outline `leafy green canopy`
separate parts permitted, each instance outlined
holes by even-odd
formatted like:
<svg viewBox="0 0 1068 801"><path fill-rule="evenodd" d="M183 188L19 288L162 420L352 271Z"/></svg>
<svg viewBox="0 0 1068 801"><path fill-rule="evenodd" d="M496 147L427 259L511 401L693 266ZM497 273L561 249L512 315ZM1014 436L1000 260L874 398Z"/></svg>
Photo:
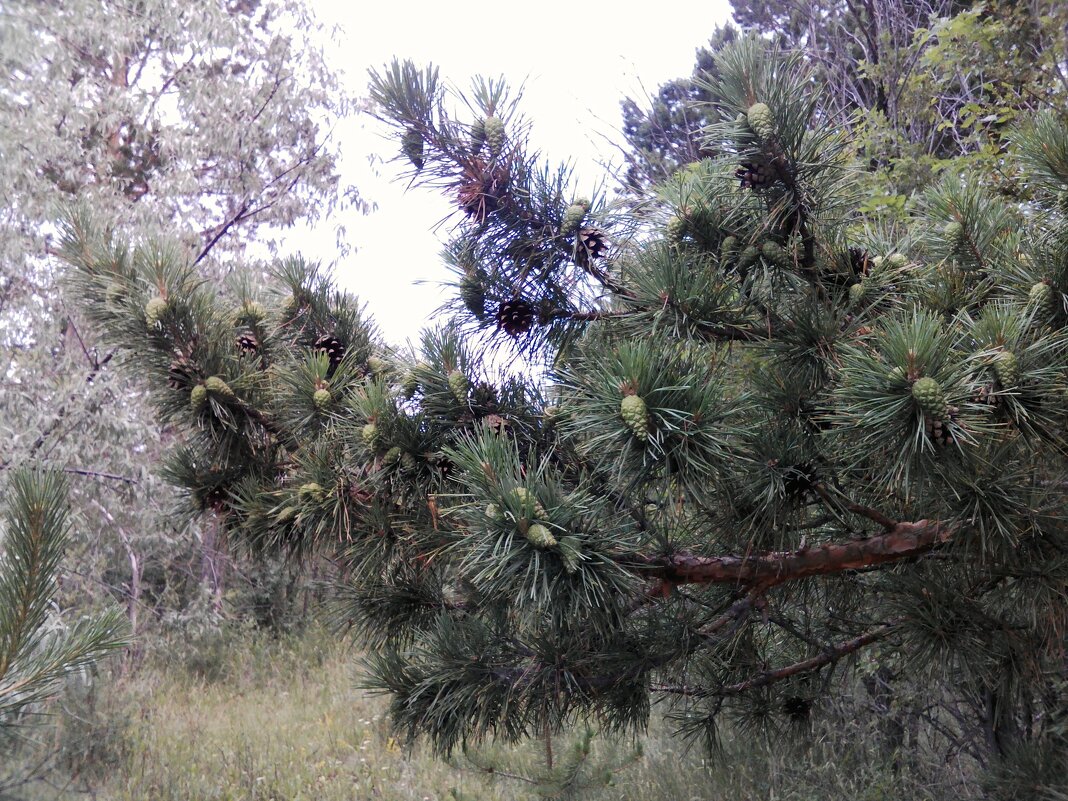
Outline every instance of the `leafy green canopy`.
<svg viewBox="0 0 1068 801"><path fill-rule="evenodd" d="M435 72L399 63L373 76L372 91L416 182L440 188L456 202L458 217L447 257L457 273L456 318L424 334L417 354L385 348L354 304L311 264L283 261L267 296L228 292L226 304L195 277L182 253L146 242L129 248L77 218L69 226L63 255L78 267L87 309L153 386L161 416L189 434L167 466L168 475L235 540L254 548L336 551L350 568L339 607L370 648L368 683L390 694L394 722L445 751L490 735L513 741L591 718L610 731L642 730L655 700L667 703L682 732L714 741L720 717L770 729L811 718L860 670L887 669L929 689L939 716L929 735L988 764L989 752L1054 767L1063 738L1066 547L1064 452L1068 251L1063 127L1045 119L1022 139L1036 180L1035 201L1014 207L957 177L930 188L900 230L871 224L856 211L852 147L845 129L827 126L800 61L747 38L719 52L707 141L720 155L680 171L638 215L572 195L564 169L550 170L524 148L525 125L499 82L479 83L459 119ZM486 343L505 343L546 360L545 380L493 374L485 365Z"/></svg>

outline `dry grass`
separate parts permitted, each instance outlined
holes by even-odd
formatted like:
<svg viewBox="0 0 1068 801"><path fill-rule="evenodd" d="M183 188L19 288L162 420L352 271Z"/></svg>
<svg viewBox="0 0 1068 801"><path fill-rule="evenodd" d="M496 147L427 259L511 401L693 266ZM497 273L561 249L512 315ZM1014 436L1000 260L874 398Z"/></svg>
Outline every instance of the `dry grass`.
<svg viewBox="0 0 1068 801"><path fill-rule="evenodd" d="M90 797L102 801L363 801L482 801L539 799L532 784L442 762L422 748L408 749L395 740L383 715L385 701L356 689L355 655L327 634L315 628L300 637L276 639L248 632L209 644L170 643L131 676L99 684L93 693L67 698L67 712L52 735L60 756L47 783L38 782L14 797L59 800ZM782 801L871 801L961 797L891 774L860 728L834 741L810 732L805 750L759 745L750 738L727 739L724 752L710 761L688 750L658 721L643 742L644 756L634 759L635 743L613 744L597 739L588 765L590 777L612 779L607 785L597 780L585 797L598 801L762 801L773 798ZM541 754L536 746L517 749L487 749L482 756L504 772L532 776L541 770ZM606 776L605 768L626 765Z"/></svg>
<svg viewBox="0 0 1068 801"><path fill-rule="evenodd" d="M114 689L126 702L131 722L122 745L123 758L96 791L110 801L298 801L302 799L332 801L381 798L400 801L448 798L452 789L482 793L486 785L477 777L463 774L417 750L406 750L395 741L382 717L384 701L354 688L353 655L318 631L297 641L244 641L228 655L224 680L206 683L183 672L149 666L136 677Z"/></svg>

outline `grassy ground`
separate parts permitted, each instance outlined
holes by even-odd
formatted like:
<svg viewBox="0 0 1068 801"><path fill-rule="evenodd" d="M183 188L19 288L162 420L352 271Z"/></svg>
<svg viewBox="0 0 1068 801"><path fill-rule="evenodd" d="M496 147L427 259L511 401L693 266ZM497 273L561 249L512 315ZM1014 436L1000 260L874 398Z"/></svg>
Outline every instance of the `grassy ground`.
<svg viewBox="0 0 1068 801"><path fill-rule="evenodd" d="M157 648L137 672L98 683L94 692L69 695L64 704L66 711L42 745L55 755L47 780L30 783L5 796L0 781L0 797L66 800L89 797L103 801L363 801L479 801L540 798L535 785L513 777L543 773L542 752L537 748L483 751L477 762L494 766L498 775L490 775L468 761L449 765L417 747L410 750L395 740L383 715L385 700L355 689L355 656L328 634L315 630L298 637L276 639L247 633L194 644L176 642ZM633 743L612 744L597 739L582 776L591 784L584 797L601 801L710 801L714 799L802 801L963 798L961 787L950 793L889 772L873 748L847 748L818 736L804 754L778 745L770 750L743 739L728 740L725 752L712 761L688 751L658 723L643 742L644 753L638 758ZM558 742L558 754L567 754L568 742Z"/></svg>
<svg viewBox="0 0 1068 801"><path fill-rule="evenodd" d="M103 691L110 716L126 722L121 731L113 731L110 752L93 753L82 767L80 784L93 787L98 797L112 801L269 801L380 799L414 800L448 798L452 788L482 791L484 783L476 776L465 775L436 760L400 747L382 717L383 700L354 689L354 656L320 631L297 639L238 638L213 659L199 655L191 666L151 660L139 672Z"/></svg>

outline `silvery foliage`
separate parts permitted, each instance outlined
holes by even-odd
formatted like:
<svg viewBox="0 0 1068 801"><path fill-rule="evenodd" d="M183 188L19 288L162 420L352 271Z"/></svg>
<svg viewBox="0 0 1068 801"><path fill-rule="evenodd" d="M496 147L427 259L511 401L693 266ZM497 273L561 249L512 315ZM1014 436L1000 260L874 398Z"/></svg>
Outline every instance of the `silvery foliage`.
<svg viewBox="0 0 1068 801"><path fill-rule="evenodd" d="M101 533L73 546L79 571L64 585L80 595L97 587L107 565L113 582L122 585L166 544L175 548L177 524L167 510L178 500L150 475L163 433L150 421L140 383L110 371L110 354L98 348L67 307L60 270L49 254L56 220L71 205L82 204L122 231L148 233L165 230L199 255L206 278L237 267L250 244L273 251L284 228L298 221L321 223L345 207L364 207L357 191L340 183L331 125L355 109L318 45L328 38L301 0L198 0L173 4L156 0L69 0L15 0L0 6L0 381L0 469L36 462L92 474L73 482L72 502L86 524L77 528Z"/></svg>

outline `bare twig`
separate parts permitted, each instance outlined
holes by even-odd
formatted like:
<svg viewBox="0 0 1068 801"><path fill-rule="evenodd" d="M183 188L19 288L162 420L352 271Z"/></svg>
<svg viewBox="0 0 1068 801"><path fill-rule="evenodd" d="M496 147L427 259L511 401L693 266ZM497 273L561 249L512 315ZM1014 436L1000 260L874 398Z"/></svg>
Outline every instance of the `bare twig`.
<svg viewBox="0 0 1068 801"><path fill-rule="evenodd" d="M123 475L72 467L63 467L58 469L65 473L87 477L126 483L131 485L135 485L139 484L139 480L132 477ZM0 465L0 470L7 470L14 469L13 465L7 464Z"/></svg>
<svg viewBox="0 0 1068 801"><path fill-rule="evenodd" d="M828 647L822 654L772 671L764 672L742 682L720 688L713 692L717 695L730 695L739 694L758 687L766 686L793 676L813 671L894 633L904 620L898 619L856 637Z"/></svg>

